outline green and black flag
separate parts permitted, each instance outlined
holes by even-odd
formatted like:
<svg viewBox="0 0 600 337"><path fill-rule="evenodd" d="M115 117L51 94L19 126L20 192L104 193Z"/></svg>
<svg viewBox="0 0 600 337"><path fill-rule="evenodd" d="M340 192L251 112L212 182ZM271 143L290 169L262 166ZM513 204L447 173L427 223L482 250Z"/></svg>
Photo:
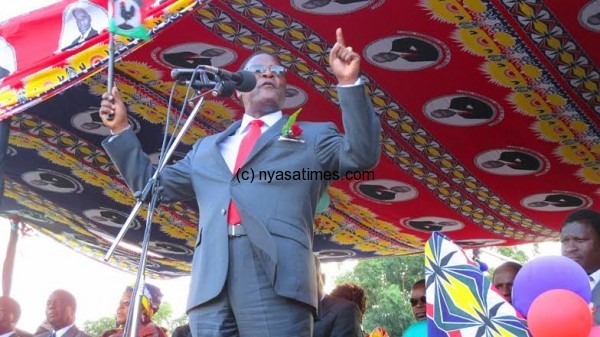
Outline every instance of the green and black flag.
<svg viewBox="0 0 600 337"><path fill-rule="evenodd" d="M109 0L109 31L114 34L133 38L137 38L147 40L150 38L148 29L143 24L144 13L143 12L143 0Z"/></svg>

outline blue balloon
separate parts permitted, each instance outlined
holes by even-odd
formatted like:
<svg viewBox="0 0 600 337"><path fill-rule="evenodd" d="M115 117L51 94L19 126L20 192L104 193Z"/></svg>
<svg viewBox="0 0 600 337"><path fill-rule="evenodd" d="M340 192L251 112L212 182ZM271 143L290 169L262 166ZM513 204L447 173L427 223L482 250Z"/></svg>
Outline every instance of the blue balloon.
<svg viewBox="0 0 600 337"><path fill-rule="evenodd" d="M475 260L475 262L477 262L479 266L479 269L483 272L485 272L489 270L489 266L484 262L479 260Z"/></svg>
<svg viewBox="0 0 600 337"><path fill-rule="evenodd" d="M591 302L591 290L588 275L578 263L566 257L560 256L546 256L539 257L525 264L517 274L513 283L512 294L512 305L523 315L527 317L530 306L538 296L547 291L557 289L562 289L569 290L577 294L587 303Z"/></svg>
<svg viewBox="0 0 600 337"><path fill-rule="evenodd" d="M403 337L427 337L427 321L426 319L424 320L418 321L409 326L406 330L403 335Z"/></svg>

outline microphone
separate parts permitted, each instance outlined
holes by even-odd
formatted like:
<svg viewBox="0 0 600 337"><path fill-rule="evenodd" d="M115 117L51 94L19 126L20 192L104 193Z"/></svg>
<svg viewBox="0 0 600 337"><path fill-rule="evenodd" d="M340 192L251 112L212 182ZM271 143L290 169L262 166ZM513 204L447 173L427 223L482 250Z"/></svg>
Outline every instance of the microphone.
<svg viewBox="0 0 600 337"><path fill-rule="evenodd" d="M212 82L212 81L207 83L199 80L195 80L189 85L193 88L199 90L208 89L212 89L211 93L213 97L222 98L231 97L235 91L235 85L232 81ZM189 100L188 106L193 107L194 105L193 101L197 98L201 97L203 95L197 95Z"/></svg>
<svg viewBox="0 0 600 337"><path fill-rule="evenodd" d="M246 71L231 72L223 69L210 66L200 66L199 69L173 69L171 72L171 77L176 80L191 78L194 73L198 71L212 73L224 80L229 80L233 82L237 90L243 92L248 92L253 90L256 85L256 78L253 73Z"/></svg>
<svg viewBox="0 0 600 337"><path fill-rule="evenodd" d="M213 89L212 95L216 97L228 97L232 96L236 89L236 86L233 81L223 81L219 82L211 81L206 82L198 80L194 80L193 82L189 83L191 81L184 81L188 84L193 88L197 90Z"/></svg>

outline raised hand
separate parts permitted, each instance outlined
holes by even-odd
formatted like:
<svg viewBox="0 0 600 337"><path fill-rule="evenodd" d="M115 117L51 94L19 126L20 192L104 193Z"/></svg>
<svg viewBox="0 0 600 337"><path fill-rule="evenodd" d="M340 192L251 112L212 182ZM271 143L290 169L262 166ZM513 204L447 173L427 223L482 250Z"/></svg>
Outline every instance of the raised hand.
<svg viewBox="0 0 600 337"><path fill-rule="evenodd" d="M336 29L336 42L330 52L329 61L332 70L337 79L339 84L344 85L351 85L355 83L359 77L360 65L360 58L359 54L353 51L351 47L346 46L341 27Z"/></svg>
<svg viewBox="0 0 600 337"><path fill-rule="evenodd" d="M114 133L118 133L125 129L128 125L127 110L116 86L112 87L112 94L106 93L103 94L99 112L104 125ZM114 114L114 118L110 121L107 117L112 114Z"/></svg>

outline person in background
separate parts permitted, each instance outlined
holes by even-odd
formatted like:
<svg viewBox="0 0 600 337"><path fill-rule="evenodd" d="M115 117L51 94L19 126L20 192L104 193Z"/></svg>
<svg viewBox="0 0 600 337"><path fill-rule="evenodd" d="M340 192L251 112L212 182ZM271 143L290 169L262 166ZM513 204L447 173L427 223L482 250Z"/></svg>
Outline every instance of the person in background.
<svg viewBox="0 0 600 337"><path fill-rule="evenodd" d="M510 261L502 264L494 271L492 279L493 284L500 292L504 296L508 303L512 303L512 289L515 278L518 272L522 268L522 264Z"/></svg>
<svg viewBox="0 0 600 337"><path fill-rule="evenodd" d="M52 329L37 336L41 337L90 337L84 332L79 330L75 325L76 303L75 297L69 292L62 289L58 289L51 293L47 301L46 308L46 320Z"/></svg>
<svg viewBox="0 0 600 337"><path fill-rule="evenodd" d="M21 311L19 303L15 300L7 296L0 296L0 337L29 337L33 336L33 335L15 328L18 322L20 317Z"/></svg>
<svg viewBox="0 0 600 337"><path fill-rule="evenodd" d="M315 255L315 262L316 266L318 291L320 300L318 314L314 323L313 337L360 337L364 336L361 327L362 315L358 305L352 301L341 298L328 295L324 293L324 283L325 279L320 269L320 262Z"/></svg>
<svg viewBox="0 0 600 337"><path fill-rule="evenodd" d="M173 332L171 337L192 337L191 329L189 324L184 324L186 325L179 326L175 328Z"/></svg>
<svg viewBox="0 0 600 337"><path fill-rule="evenodd" d="M141 315L137 333L137 337L167 337L165 330L152 321L153 315L159 310L162 299L162 294L159 288L150 284L145 284L141 302ZM134 287L128 286L125 290L120 301L116 314L116 322L117 326L113 329L103 332L99 337L122 337L134 291Z"/></svg>
<svg viewBox="0 0 600 337"><path fill-rule="evenodd" d="M594 325L600 325L600 286L598 285L600 282L600 212L589 209L581 209L571 213L564 221L560 233L561 251L563 256L570 258L579 264L586 272L589 276L590 280L590 286L592 290L592 302L596 308L593 314L594 318Z"/></svg>
<svg viewBox="0 0 600 337"><path fill-rule="evenodd" d="M426 304L425 279L421 279L413 284L411 288L410 295L410 302L412 310L414 316L417 321L426 320Z"/></svg>
<svg viewBox="0 0 600 337"><path fill-rule="evenodd" d="M347 283L336 286L330 294L330 296L341 298L354 302L358 307L361 314L360 319L361 329L364 335L364 330L362 327L362 322L366 311L367 305L367 297L364 289L358 285Z"/></svg>

